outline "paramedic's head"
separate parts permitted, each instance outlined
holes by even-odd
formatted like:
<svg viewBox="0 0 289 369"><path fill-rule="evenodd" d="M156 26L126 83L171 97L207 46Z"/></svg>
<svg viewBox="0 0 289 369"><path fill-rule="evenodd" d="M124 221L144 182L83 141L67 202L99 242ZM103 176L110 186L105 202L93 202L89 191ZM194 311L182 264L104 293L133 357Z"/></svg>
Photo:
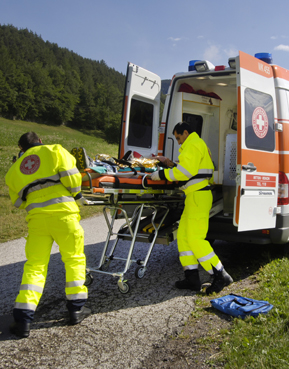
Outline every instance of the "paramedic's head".
<svg viewBox="0 0 289 369"><path fill-rule="evenodd" d="M176 124L173 130L173 133L177 141L180 145L184 143L188 136L193 132L192 128L188 123L184 122L180 122Z"/></svg>
<svg viewBox="0 0 289 369"><path fill-rule="evenodd" d="M22 150L24 152L37 143L42 143L41 139L38 136L35 132L27 132L21 136L18 142L18 145L21 151Z"/></svg>

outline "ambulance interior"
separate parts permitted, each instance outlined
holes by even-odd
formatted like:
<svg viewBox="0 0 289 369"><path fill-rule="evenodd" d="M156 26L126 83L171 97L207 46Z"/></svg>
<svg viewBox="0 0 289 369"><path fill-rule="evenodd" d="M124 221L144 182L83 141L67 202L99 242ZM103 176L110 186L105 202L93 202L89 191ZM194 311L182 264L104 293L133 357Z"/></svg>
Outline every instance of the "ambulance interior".
<svg viewBox="0 0 289 369"><path fill-rule="evenodd" d="M226 217L232 217L234 209L234 199L236 191L236 165L237 143L237 99L236 76L235 72L227 75L219 76L205 75L192 78L181 78L175 82L173 88L171 105L167 119L167 135L165 151L164 155L171 158L176 161L179 154L179 147L172 133L173 128L177 121L184 121L190 124L193 128L207 144L210 150L215 167L214 175L215 193L217 200L222 199L222 208L219 214ZM205 93L211 93L209 97L197 93L183 92L177 92L184 89L182 87L184 83L192 87L194 92Z"/></svg>

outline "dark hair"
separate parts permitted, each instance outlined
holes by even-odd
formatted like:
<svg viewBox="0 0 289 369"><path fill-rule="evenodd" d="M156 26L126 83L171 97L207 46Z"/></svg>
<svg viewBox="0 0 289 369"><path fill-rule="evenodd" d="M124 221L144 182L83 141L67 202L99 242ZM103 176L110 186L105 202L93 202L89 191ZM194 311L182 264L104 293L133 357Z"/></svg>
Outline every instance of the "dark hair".
<svg viewBox="0 0 289 369"><path fill-rule="evenodd" d="M18 144L22 149L24 152L31 147L32 144L37 143L39 142L39 138L37 134L34 132L28 132L24 134L19 138Z"/></svg>
<svg viewBox="0 0 289 369"><path fill-rule="evenodd" d="M185 122L180 122L176 124L173 130L173 135L176 131L177 134L183 134L183 133L186 129L190 135L193 131L192 127L187 123Z"/></svg>

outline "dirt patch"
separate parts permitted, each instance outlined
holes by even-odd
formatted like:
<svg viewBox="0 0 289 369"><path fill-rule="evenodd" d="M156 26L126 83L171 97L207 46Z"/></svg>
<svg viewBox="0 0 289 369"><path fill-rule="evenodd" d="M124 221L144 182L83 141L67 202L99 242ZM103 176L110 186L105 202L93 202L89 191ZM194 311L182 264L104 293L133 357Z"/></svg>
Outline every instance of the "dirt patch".
<svg viewBox="0 0 289 369"><path fill-rule="evenodd" d="M155 345L153 353L146 364L145 368L160 368L168 369L191 368L205 369L210 368L223 368L224 363L214 364L215 359L220 356L220 346L223 341L225 332L231 329L232 325L232 318L225 314L223 314L211 307L210 301L211 297L199 294L198 301L200 303L192 313L187 322L180 333L177 333L175 337L171 337L160 345ZM256 277L251 276L233 284L222 291L222 295L233 293L240 294L245 290L249 295L249 290L257 287Z"/></svg>

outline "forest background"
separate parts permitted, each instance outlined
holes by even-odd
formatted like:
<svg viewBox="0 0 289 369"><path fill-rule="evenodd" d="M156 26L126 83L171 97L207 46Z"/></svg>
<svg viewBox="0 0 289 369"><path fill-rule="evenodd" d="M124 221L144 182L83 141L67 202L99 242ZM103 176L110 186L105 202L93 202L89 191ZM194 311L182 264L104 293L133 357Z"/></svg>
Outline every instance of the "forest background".
<svg viewBox="0 0 289 369"><path fill-rule="evenodd" d="M0 25L0 116L8 119L21 120L54 125L63 125L80 130L98 130L102 132L108 142L119 143L122 108L125 83L125 76L114 69L107 66L104 60L96 61L85 58L65 48L60 48L57 44L46 41L28 29L18 29L11 25ZM162 91L161 98L161 112L163 107L165 96ZM163 82L163 88L167 90L169 80Z"/></svg>

